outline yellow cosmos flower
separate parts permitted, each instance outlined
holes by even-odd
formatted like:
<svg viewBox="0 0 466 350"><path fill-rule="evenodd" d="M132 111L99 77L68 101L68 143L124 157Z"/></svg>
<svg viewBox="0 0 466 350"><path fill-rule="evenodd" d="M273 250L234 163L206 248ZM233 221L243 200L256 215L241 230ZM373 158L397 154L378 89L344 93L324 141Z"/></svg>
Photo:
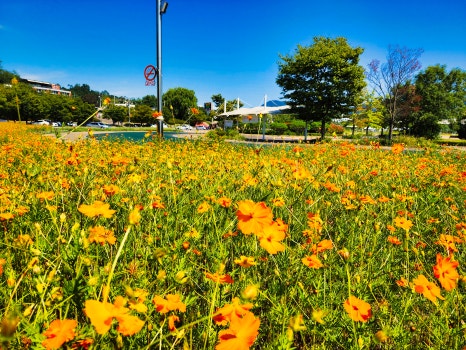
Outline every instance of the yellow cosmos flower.
<svg viewBox="0 0 466 350"><path fill-rule="evenodd" d="M396 217L395 220L395 226L403 229L407 231L410 230L413 225L412 221L407 219L403 217Z"/></svg>
<svg viewBox="0 0 466 350"><path fill-rule="evenodd" d="M87 216L92 218L101 216L105 218L111 218L116 211L111 209L110 210L110 205L101 201L96 201L91 205L81 204L77 211L79 211L83 214Z"/></svg>
<svg viewBox="0 0 466 350"><path fill-rule="evenodd" d="M239 265L246 268L256 265L256 262L254 261L254 257L247 257L242 255L239 259L235 259L234 262Z"/></svg>

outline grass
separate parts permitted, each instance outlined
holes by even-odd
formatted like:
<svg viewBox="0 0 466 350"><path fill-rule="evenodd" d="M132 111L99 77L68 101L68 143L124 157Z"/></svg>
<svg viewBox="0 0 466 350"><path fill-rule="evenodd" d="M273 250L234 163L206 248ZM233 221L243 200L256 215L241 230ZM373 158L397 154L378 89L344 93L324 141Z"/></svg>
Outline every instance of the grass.
<svg viewBox="0 0 466 350"><path fill-rule="evenodd" d="M376 147L358 148L346 142L291 146L245 147L212 139L176 142L151 140L141 143L82 140L72 144L39 135L34 127L2 122L0 129L0 215L3 234L0 251L0 300L2 348L43 348L54 320L74 320L77 325L61 339L67 348L113 349L178 348L209 349L226 344L222 336L226 330L244 342L232 323L219 325L213 318L224 305L246 305L260 326L251 347L266 349L460 349L466 345L465 262L466 214L466 156L454 149L426 148L421 152L400 152L402 147L387 151ZM273 254L264 246L264 232L244 234L238 212L248 200L268 207L274 221L287 225L286 238L275 241L285 248ZM434 273L438 255L459 263L456 269L449 269L455 286L446 290ZM370 315L363 321L354 320L343 305L352 295L370 305ZM438 289L444 299L433 301L420 292L422 287L417 281L421 274ZM142 328L126 332L119 327L130 315L144 322ZM98 318L107 313L115 315L109 329L103 333ZM91 300L97 306L107 300L115 306L84 310ZM302 261L313 255L322 263L309 268ZM180 297L181 304L168 301L171 295ZM256 264L241 264L241 256ZM180 321L171 326L175 315ZM109 208L96 206L99 201ZM233 283L223 283L229 276ZM124 297L125 309L119 302Z"/></svg>

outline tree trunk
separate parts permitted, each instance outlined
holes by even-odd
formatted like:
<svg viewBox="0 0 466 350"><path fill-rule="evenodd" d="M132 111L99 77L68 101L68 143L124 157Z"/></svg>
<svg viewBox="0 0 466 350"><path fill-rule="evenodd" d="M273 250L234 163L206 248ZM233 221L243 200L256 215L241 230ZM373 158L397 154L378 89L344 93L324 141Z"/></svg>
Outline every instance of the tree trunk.
<svg viewBox="0 0 466 350"><path fill-rule="evenodd" d="M323 141L325 137L326 128L325 127L325 118L322 119L321 128L321 141Z"/></svg>
<svg viewBox="0 0 466 350"><path fill-rule="evenodd" d="M308 122L306 119L305 123L304 138L304 142L307 142L308 130Z"/></svg>

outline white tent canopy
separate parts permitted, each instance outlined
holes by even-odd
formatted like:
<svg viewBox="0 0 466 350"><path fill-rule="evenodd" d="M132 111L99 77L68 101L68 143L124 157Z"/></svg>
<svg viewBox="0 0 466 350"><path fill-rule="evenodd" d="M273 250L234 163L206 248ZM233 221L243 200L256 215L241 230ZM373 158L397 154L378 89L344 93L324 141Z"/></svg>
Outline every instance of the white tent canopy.
<svg viewBox="0 0 466 350"><path fill-rule="evenodd" d="M223 117L234 116L254 115L267 114L278 114L291 108L290 106L286 105L282 106L276 106L270 107L264 106L260 106L248 108L240 108L229 112L225 112L218 115L220 116L225 116Z"/></svg>

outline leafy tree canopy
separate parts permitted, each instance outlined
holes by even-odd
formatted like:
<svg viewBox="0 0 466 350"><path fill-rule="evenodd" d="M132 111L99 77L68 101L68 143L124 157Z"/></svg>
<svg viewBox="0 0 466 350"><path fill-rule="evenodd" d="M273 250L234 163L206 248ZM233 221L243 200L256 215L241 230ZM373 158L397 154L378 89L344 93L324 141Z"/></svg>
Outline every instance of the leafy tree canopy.
<svg viewBox="0 0 466 350"><path fill-rule="evenodd" d="M446 119L458 121L465 115L466 109L466 71L455 68L448 73L445 66L436 65L427 67L426 70L418 74L415 81L416 93L421 96L420 105L421 113L430 113L436 116L438 120Z"/></svg>
<svg viewBox="0 0 466 350"><path fill-rule="evenodd" d="M348 44L346 39L341 37L334 39L322 37L315 37L312 45L307 47L299 45L294 55L280 56L279 71L276 81L283 91L283 95L288 101L293 110L304 120L321 120L321 137L325 136L325 123L337 116L348 113L355 104L357 98L365 86L364 75L364 69L359 64L359 57L363 51L361 47L353 48Z"/></svg>
<svg viewBox="0 0 466 350"><path fill-rule="evenodd" d="M181 120L187 120L191 115L191 108L195 108L197 105L197 99L194 91L186 88L179 87L175 88L172 88L166 91L163 96L163 101L164 105L169 107L172 112L174 118Z"/></svg>

